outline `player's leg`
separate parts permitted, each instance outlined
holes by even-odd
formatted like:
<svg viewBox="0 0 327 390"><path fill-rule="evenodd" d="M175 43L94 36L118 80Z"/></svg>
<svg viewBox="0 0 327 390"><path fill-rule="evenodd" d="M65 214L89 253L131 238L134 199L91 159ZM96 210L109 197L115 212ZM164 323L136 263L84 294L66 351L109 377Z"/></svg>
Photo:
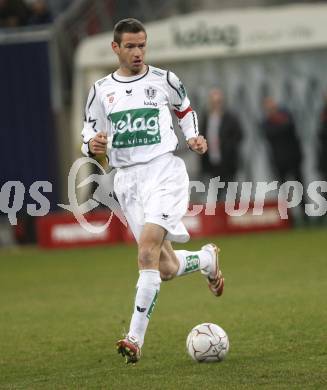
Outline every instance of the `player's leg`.
<svg viewBox="0 0 327 390"><path fill-rule="evenodd" d="M160 276L162 281L168 281L172 279L177 275L179 268L179 262L175 254L170 241L166 240L165 239L161 249L161 250L159 262L159 266Z"/></svg>
<svg viewBox="0 0 327 390"><path fill-rule="evenodd" d="M165 240L162 246L159 267L161 278L164 281L170 280L176 276L186 275L196 271L200 271L207 278L209 287L215 296L219 296L222 294L224 285L224 279L219 268L218 254L219 250L214 244L208 244L202 247L200 251L174 250L170 241Z"/></svg>
<svg viewBox="0 0 327 390"><path fill-rule="evenodd" d="M215 295L221 295L223 286L223 279L219 272L218 261L218 250L216 246L212 244L205 245L198 251L174 250L171 245L170 241L179 242L185 242L189 237L182 220L187 210L189 198L188 190L189 186L189 181L184 162L180 159L173 156L173 158L161 173L167 176L166 182L167 182L160 193L160 203L156 200L153 204L155 210L159 205L160 209L153 216L159 215L159 224L164 223L160 219L161 215L166 217L164 220L167 233L160 260L161 279L168 280L176 276L184 275L196 271L201 271L208 279L210 287Z"/></svg>
<svg viewBox="0 0 327 390"><path fill-rule="evenodd" d="M161 249L166 233L165 229L156 224L146 223L141 233L138 245L138 257L139 275L133 313L129 331L125 339L121 340L117 343L118 352L125 356L128 362L134 363L140 359L140 351L143 344L147 327L159 293L161 280L159 269L159 260Z"/></svg>
<svg viewBox="0 0 327 390"><path fill-rule="evenodd" d="M185 275L199 270L208 268L212 262L212 256L210 252L201 250L199 251L174 250L170 241L165 240L161 250L160 261L159 267L162 280L169 280L177 276Z"/></svg>

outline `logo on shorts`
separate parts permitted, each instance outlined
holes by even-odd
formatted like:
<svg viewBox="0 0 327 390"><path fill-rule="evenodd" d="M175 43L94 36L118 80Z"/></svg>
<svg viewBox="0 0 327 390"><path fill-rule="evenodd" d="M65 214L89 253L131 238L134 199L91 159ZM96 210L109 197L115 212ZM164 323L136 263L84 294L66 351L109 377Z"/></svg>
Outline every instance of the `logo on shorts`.
<svg viewBox="0 0 327 390"><path fill-rule="evenodd" d="M163 220L167 220L169 217L169 215L167 214L162 214L162 218Z"/></svg>
<svg viewBox="0 0 327 390"><path fill-rule="evenodd" d="M157 93L157 90L151 86L147 87L149 88L144 89L145 94L148 99L154 99Z"/></svg>
<svg viewBox="0 0 327 390"><path fill-rule="evenodd" d="M142 146L160 143L161 139L159 121L159 109L155 108L142 108L140 109L135 109L117 112L109 114L108 117L111 121L114 133L113 137L112 146L114 148L122 148Z"/></svg>

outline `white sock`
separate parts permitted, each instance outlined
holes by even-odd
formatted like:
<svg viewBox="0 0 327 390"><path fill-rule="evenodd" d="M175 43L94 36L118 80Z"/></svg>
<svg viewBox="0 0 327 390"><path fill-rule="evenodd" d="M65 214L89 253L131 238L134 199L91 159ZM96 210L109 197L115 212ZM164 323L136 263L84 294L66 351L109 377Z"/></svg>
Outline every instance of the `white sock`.
<svg viewBox="0 0 327 390"><path fill-rule="evenodd" d="M174 251L179 262L179 268L176 276L179 276L191 273L200 270L206 270L210 265L212 261L212 256L209 251L205 250L195 251L197 252L192 252L184 250L176 250Z"/></svg>
<svg viewBox="0 0 327 390"><path fill-rule="evenodd" d="M137 288L134 307L134 311L132 317L129 330L128 335L135 337L138 341L141 348L143 344L146 331L149 321L151 315L155 305L160 288L161 279L160 276L160 272L157 270L139 270L139 278L137 284Z"/></svg>

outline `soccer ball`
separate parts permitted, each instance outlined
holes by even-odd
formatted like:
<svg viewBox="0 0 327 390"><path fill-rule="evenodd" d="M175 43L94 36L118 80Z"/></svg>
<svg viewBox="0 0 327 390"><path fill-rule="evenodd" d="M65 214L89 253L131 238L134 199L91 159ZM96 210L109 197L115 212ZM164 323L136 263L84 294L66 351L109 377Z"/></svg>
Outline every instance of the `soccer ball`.
<svg viewBox="0 0 327 390"><path fill-rule="evenodd" d="M229 350L229 341L228 337L226 333L222 328L215 324L209 323L203 323L194 327L190 332L187 338L186 343L187 350L192 359L199 362L219 362L224 360Z"/></svg>

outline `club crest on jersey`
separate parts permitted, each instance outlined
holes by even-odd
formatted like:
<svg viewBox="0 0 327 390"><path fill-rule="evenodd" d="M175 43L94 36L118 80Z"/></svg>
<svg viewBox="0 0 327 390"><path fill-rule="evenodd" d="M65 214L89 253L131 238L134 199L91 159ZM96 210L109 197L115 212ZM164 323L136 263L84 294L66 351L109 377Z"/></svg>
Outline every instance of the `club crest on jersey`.
<svg viewBox="0 0 327 390"><path fill-rule="evenodd" d="M154 99L156 96L157 92L156 88L155 90L152 86L150 86L144 90L145 94L148 99Z"/></svg>

